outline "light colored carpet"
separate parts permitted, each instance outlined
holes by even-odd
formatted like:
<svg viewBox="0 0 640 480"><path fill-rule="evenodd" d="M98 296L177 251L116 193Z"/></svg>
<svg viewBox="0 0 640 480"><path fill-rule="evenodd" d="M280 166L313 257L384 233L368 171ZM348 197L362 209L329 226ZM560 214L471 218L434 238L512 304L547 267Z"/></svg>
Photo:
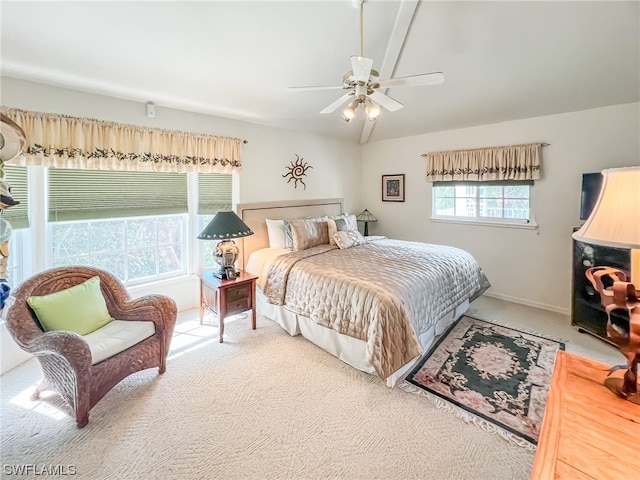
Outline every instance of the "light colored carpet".
<svg viewBox="0 0 640 480"><path fill-rule="evenodd" d="M422 397L387 387L379 378L357 371L300 337L291 337L273 323L259 317L257 331L251 331L248 320L240 319L226 324L224 345L217 342L217 328L188 322L179 325L165 375L157 376L157 368L138 373L124 380L91 411L88 427L78 430L71 417L50 405L57 401L29 402L29 396L39 376L39 367L34 359L1 376L1 464L73 465L79 479L321 479L528 479L535 454L438 409Z"/></svg>

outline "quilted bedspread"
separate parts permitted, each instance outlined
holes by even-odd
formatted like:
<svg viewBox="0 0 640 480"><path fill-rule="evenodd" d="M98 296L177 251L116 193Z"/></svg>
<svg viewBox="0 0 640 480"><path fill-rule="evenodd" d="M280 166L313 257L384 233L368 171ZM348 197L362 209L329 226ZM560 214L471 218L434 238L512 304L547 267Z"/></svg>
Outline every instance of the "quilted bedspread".
<svg viewBox="0 0 640 480"><path fill-rule="evenodd" d="M384 379L423 352L417 336L426 331L440 318L487 285L487 280L475 259L466 251L453 247L388 239L384 239L343 250L331 245L321 245L279 256L267 270L263 289L269 303L283 305L292 312L309 317L316 323L367 342L367 357L379 376Z"/></svg>

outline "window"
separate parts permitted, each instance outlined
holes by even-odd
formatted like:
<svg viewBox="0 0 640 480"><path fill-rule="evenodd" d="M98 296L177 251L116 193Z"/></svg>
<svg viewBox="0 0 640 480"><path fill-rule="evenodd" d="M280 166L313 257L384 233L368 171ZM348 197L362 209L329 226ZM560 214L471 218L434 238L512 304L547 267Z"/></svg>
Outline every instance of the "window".
<svg viewBox="0 0 640 480"><path fill-rule="evenodd" d="M51 240L51 262L53 266L78 265L94 266L109 271L126 284L141 283L186 273L187 183L186 174L174 173L60 169L50 168L48 174L50 236Z"/></svg>
<svg viewBox="0 0 640 480"><path fill-rule="evenodd" d="M490 223L517 224L529 224L533 222L532 201L533 182L525 181L496 181L494 182L435 182L433 188L432 218Z"/></svg>
<svg viewBox="0 0 640 480"><path fill-rule="evenodd" d="M103 269L112 273L127 285L185 273L185 236L187 217L184 213L180 215L164 215L83 221L55 222L51 224L52 252L53 267L72 265L85 265Z"/></svg>
<svg viewBox="0 0 640 480"><path fill-rule="evenodd" d="M7 281L13 289L25 279L26 272L24 266L23 257L28 250L25 246L29 223L28 212L28 172L27 167L16 166L12 165L4 165L4 172L6 180L11 186L11 197L21 203L0 211L1 218L9 222L12 228L13 233L9 241L9 256L7 260Z"/></svg>
<svg viewBox="0 0 640 480"><path fill-rule="evenodd" d="M9 241L9 256L7 259L7 281L11 288L15 288L17 286L26 278L22 267L23 262L20 261L24 253L22 248L24 244L22 236L26 230L22 229L20 230L13 230L12 236Z"/></svg>
<svg viewBox="0 0 640 480"><path fill-rule="evenodd" d="M12 198L20 203L11 207L1 211L2 218L10 222L13 229L25 228L29 226L28 211L28 182L27 167L8 165L4 165L4 171L7 182L11 185L11 194Z"/></svg>
<svg viewBox="0 0 640 480"><path fill-rule="evenodd" d="M198 233L202 231L211 220L215 214L220 211L228 211L232 209L232 174L198 173ZM214 259L214 251L216 242L208 241L201 241L201 259L204 269L210 269L214 268L218 265Z"/></svg>
<svg viewBox="0 0 640 480"><path fill-rule="evenodd" d="M205 270L216 268L218 265L214 259L214 254L215 246L217 242L211 241L207 241L199 240L201 248L202 255L201 256L202 265ZM212 219L214 215L198 215L198 233L202 232L207 225Z"/></svg>

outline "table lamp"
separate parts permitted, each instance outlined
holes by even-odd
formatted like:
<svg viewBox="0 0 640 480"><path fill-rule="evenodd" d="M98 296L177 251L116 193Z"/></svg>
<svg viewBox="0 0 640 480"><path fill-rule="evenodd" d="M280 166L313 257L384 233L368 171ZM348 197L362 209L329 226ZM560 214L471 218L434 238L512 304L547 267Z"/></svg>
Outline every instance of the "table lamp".
<svg viewBox="0 0 640 480"><path fill-rule="evenodd" d="M364 211L357 215L356 220L364 222L364 236L368 236L368 222L377 222L377 219L367 210L369 209L365 209Z"/></svg>
<svg viewBox="0 0 640 480"><path fill-rule="evenodd" d="M216 246L214 258L220 267L212 272L214 276L223 279L235 279L238 274L235 268L235 263L237 259L239 250L233 239L254 235L254 232L232 211L217 212L209 223L197 238L203 240L221 240Z"/></svg>
<svg viewBox="0 0 640 480"><path fill-rule="evenodd" d="M635 403L640 403L637 380L640 357L640 166L602 170L603 181L599 197L593 210L586 222L572 237L576 240L591 244L630 249L630 275L621 270L604 266L597 266L587 270L586 275L600 296L600 300L608 316L607 334L618 346L627 359L627 370L623 379L615 378L606 378L605 385L619 396ZM615 309L627 310L629 314L629 328L628 332L612 324L610 314ZM613 367L610 373L620 368Z"/></svg>

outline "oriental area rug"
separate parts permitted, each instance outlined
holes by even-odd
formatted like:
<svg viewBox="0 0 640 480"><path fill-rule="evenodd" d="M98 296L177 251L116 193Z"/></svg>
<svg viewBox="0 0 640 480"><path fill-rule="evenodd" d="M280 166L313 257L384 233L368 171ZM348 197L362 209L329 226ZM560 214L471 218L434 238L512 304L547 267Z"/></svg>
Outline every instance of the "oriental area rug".
<svg viewBox="0 0 640 480"><path fill-rule="evenodd" d="M426 396L439 408L443 408L470 422L499 435L526 448L535 449L540 432L556 354L559 349L565 350L563 343L463 315L445 332L407 376L401 389Z"/></svg>

